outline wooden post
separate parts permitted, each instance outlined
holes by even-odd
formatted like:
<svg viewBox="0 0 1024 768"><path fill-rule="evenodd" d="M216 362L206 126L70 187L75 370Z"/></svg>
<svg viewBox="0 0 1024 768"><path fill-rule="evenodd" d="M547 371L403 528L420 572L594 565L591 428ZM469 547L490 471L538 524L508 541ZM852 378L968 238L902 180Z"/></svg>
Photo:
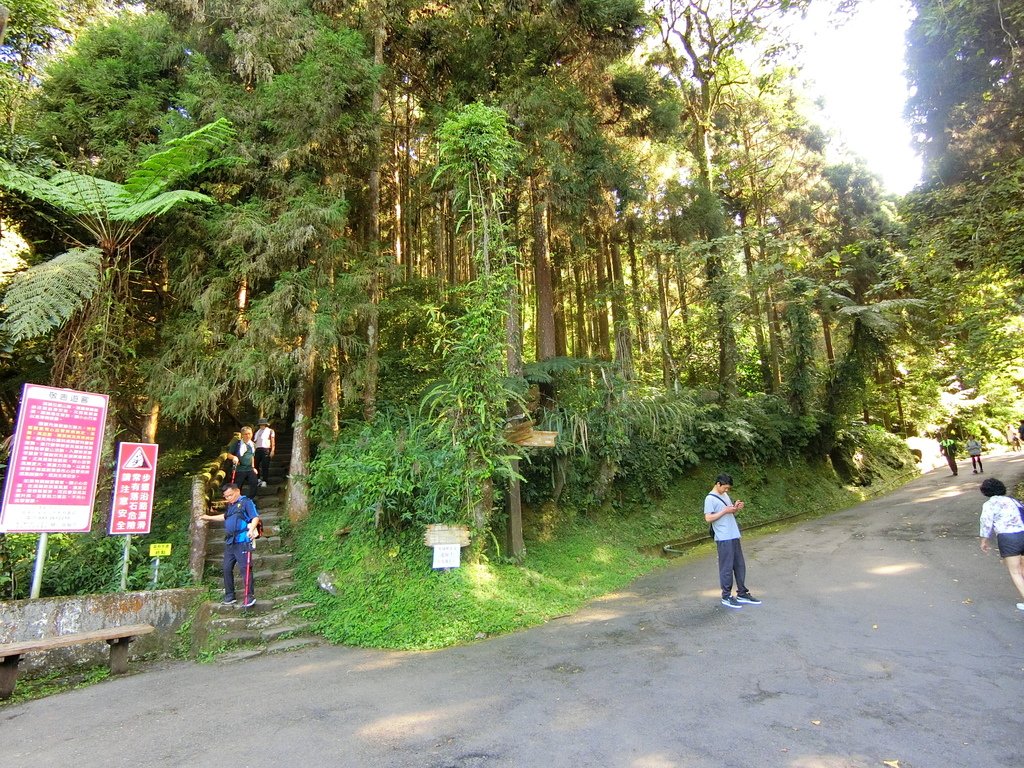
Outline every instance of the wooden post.
<svg viewBox="0 0 1024 768"><path fill-rule="evenodd" d="M512 468L516 475L510 482L506 502L506 508L508 515L508 525L506 535L506 545L509 556L517 561L521 561L525 552L523 536L520 480L518 476L519 466L519 460L515 458L512 462Z"/></svg>
<svg viewBox="0 0 1024 768"><path fill-rule="evenodd" d="M207 503L205 482L201 476L193 477L192 496L192 512L190 522L190 543L189 566L193 581L198 584L202 581L205 566L206 550L206 525L199 517L207 512Z"/></svg>

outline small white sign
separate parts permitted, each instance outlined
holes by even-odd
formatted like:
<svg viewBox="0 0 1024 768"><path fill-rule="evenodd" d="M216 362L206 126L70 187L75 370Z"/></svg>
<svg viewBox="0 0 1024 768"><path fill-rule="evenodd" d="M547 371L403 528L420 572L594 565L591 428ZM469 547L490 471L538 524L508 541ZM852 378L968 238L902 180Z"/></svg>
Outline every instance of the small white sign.
<svg viewBox="0 0 1024 768"><path fill-rule="evenodd" d="M438 544L433 546L433 568L438 569L455 568L460 566L461 549L459 544Z"/></svg>

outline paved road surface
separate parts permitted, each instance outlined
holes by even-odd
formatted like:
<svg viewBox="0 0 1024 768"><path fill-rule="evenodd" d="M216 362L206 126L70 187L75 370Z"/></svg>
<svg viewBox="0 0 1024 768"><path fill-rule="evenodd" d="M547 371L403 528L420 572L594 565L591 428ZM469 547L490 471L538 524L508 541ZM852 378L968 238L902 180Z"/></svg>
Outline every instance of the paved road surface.
<svg viewBox="0 0 1024 768"><path fill-rule="evenodd" d="M596 601L577 614L522 633L438 653L397 653L327 647L226 665L177 663L31 703L0 708L0 767L174 767L381 766L436 768L560 767L685 768L826 768L876 766L898 759L900 768L1024 766L1021 713L1024 688L1024 614L1014 609L1015 595L1001 562L977 548L978 476L937 469L890 496L780 533L746 538L749 584L765 604L731 611L718 605L715 558L710 548L635 583L630 590ZM1011 480L1024 473L1024 453L985 461L989 475Z"/></svg>

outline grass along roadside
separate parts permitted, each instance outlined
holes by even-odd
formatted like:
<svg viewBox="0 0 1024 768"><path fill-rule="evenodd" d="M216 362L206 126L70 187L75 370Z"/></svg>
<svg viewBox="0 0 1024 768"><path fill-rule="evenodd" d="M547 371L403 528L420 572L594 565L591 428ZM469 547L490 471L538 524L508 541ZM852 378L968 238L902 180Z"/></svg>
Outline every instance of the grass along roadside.
<svg viewBox="0 0 1024 768"><path fill-rule="evenodd" d="M298 537L298 561L316 629L332 642L370 647L405 649L436 649L519 630L574 611L593 598L613 592L667 563L653 544L707 535L701 505L712 480L704 472L680 479L655 501L639 493L622 495L614 505L576 515L560 514L558 524L544 524L537 515L526 515L527 557L521 566L491 557L448 571L432 571L430 549L423 545L421 530L384 535L359 526L341 507L321 506L309 520ZM735 477L733 496L748 502L741 525L748 528L811 512L827 514L866 499L871 491L842 485L828 466L795 463L791 466L723 467ZM881 481L890 487L897 477L896 471ZM329 582L334 594L316 586L319 581ZM351 528L351 533L339 538L337 530Z"/></svg>

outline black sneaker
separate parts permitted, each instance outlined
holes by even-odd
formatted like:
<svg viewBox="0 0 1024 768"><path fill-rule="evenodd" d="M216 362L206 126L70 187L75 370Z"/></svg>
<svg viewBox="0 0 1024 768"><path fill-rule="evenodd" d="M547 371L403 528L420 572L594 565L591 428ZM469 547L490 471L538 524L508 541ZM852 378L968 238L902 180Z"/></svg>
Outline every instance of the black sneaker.
<svg viewBox="0 0 1024 768"><path fill-rule="evenodd" d="M721 605L731 608L741 608L742 606L740 602L736 597L729 596L721 598Z"/></svg>
<svg viewBox="0 0 1024 768"><path fill-rule="evenodd" d="M749 593L741 594L737 595L736 599L738 603L743 604L755 605L759 605L763 602L756 598L748 592Z"/></svg>
<svg viewBox="0 0 1024 768"><path fill-rule="evenodd" d="M232 597L231 598L225 597L222 602L222 605L232 605L236 603L236 599Z"/></svg>

